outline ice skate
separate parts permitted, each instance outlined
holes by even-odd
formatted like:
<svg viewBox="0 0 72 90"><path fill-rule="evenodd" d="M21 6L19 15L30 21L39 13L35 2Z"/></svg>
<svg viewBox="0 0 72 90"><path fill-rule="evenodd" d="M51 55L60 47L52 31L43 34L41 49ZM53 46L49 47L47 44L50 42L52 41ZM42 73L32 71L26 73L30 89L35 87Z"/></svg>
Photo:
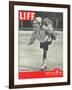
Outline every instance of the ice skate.
<svg viewBox="0 0 72 90"><path fill-rule="evenodd" d="M46 64L45 62L41 68L41 70L43 70L47 68Z"/></svg>

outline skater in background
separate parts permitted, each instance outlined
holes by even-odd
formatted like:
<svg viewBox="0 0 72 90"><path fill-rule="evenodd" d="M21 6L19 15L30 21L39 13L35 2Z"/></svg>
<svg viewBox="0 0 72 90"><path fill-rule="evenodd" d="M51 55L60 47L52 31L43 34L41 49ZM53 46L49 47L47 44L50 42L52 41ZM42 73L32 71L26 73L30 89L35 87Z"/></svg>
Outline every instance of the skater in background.
<svg viewBox="0 0 72 90"><path fill-rule="evenodd" d="M53 32L53 27L49 25L49 28L48 25L46 25L45 19L43 22L43 26L42 23L42 18L40 17L35 17L33 21L32 20L33 25L33 28L34 30L30 39L30 41L28 45L29 45L33 44L36 39L40 42L40 48L44 49L43 50L43 61L42 59L43 63L43 64L41 68L42 70L46 68L47 67L46 63L47 57L48 46L52 43L52 38L50 38Z"/></svg>

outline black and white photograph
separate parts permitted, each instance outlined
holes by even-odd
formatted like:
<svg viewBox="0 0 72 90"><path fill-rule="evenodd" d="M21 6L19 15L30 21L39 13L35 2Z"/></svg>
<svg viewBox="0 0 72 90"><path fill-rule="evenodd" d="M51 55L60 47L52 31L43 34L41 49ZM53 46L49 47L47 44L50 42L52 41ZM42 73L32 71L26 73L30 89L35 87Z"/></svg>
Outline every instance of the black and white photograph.
<svg viewBox="0 0 72 90"><path fill-rule="evenodd" d="M19 11L19 29L18 33L19 37L18 46L19 44L18 49L19 53L17 54L19 54L18 59L19 57L19 68L20 72L27 71L42 71L40 70L46 71L50 71L56 68L62 70L63 70L63 13L51 12L39 12L33 11L33 14L31 10L30 12L28 11ZM30 18L31 20L30 14L32 14L33 19L31 21ZM28 20L26 19L24 20L25 17L27 17L27 13L28 15ZM26 16L24 16L25 14Z"/></svg>
<svg viewBox="0 0 72 90"><path fill-rule="evenodd" d="M10 50L9 59L10 57L9 64L10 71L9 74L9 86L10 88L29 87L35 87L50 86L65 85L69 85L70 83L70 16L69 18L70 12L70 7L69 5L53 4L32 3L28 2L15 2L11 1L10 3L9 1L9 33L10 41L9 45Z"/></svg>

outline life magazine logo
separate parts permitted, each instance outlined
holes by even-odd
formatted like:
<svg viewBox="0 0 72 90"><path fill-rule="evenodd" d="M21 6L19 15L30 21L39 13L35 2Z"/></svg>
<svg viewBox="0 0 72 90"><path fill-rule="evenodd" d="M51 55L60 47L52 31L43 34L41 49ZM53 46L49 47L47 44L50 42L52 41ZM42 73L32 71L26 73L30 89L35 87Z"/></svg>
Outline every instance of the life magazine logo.
<svg viewBox="0 0 72 90"><path fill-rule="evenodd" d="M34 16L35 18L36 13L31 11L19 11L19 20L25 20L26 21L33 20Z"/></svg>

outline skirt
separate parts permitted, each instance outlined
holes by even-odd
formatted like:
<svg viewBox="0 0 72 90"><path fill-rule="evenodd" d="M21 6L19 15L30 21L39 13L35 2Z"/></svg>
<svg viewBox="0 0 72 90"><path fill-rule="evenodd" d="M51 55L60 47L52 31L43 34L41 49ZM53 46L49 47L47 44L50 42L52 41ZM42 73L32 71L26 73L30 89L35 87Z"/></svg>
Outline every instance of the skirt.
<svg viewBox="0 0 72 90"><path fill-rule="evenodd" d="M45 49L43 50L48 50L48 45L49 45L53 42L51 41L44 41L46 42L41 43L43 42L40 42L40 48Z"/></svg>

